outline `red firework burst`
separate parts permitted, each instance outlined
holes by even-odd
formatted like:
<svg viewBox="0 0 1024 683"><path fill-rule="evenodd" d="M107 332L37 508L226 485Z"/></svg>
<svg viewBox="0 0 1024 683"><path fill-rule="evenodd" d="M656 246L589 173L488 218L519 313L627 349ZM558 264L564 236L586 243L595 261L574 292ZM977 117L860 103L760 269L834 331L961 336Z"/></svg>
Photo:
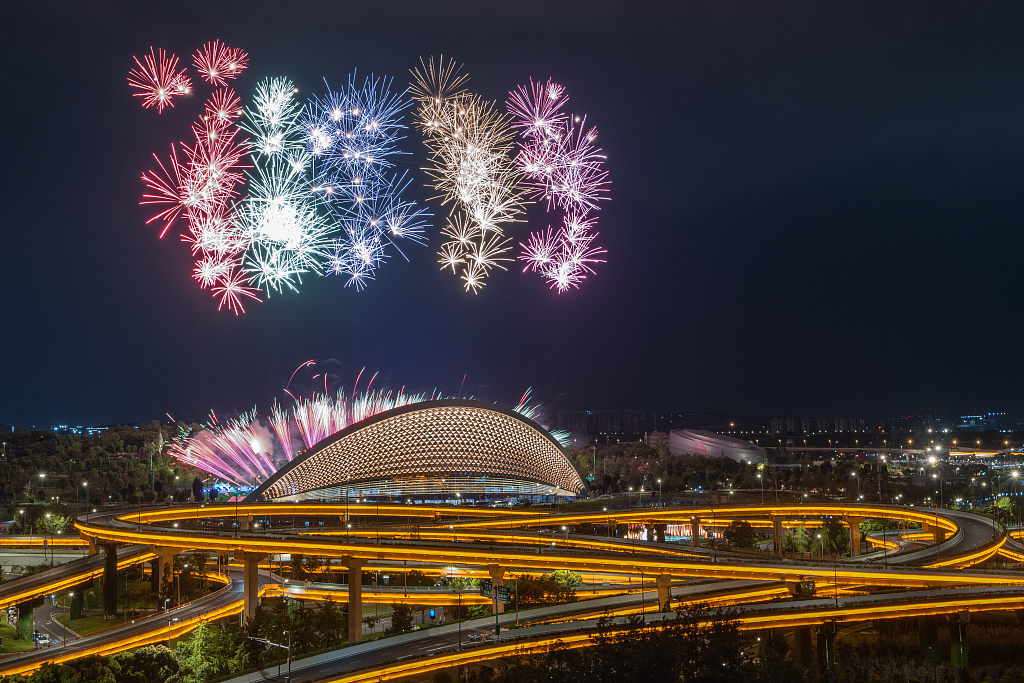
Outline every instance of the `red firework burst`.
<svg viewBox="0 0 1024 683"><path fill-rule="evenodd" d="M130 70L128 78L129 86L138 90L133 96L143 97L143 108L157 106L159 113L166 106L174 106L173 98L191 93L192 84L184 69L178 70L178 57L172 54L168 55L162 48L155 52L151 46L149 55L144 55L142 63L138 57L132 57L139 68Z"/></svg>
<svg viewBox="0 0 1024 683"><path fill-rule="evenodd" d="M245 285L249 278L239 268L226 274L219 279L217 284L211 289L214 297L220 297L218 311L225 306L237 315L245 312L241 297L247 297L258 302L263 302L256 294L259 290Z"/></svg>
<svg viewBox="0 0 1024 683"><path fill-rule="evenodd" d="M194 53L193 57L195 66L203 79L209 83L216 85L223 86L227 84L227 79L236 78L247 66L247 53L239 49L232 49L216 40L207 43Z"/></svg>
<svg viewBox="0 0 1024 683"><path fill-rule="evenodd" d="M154 152L153 156L159 167L159 171L151 170L143 173L141 177L150 192L144 194L140 205L160 205L165 206L161 211L146 221L146 225L159 220L164 221L164 226L160 234L161 239L179 216L184 205L182 194L185 185L183 181L183 168L177 159L175 147L172 143L170 160L167 167Z"/></svg>

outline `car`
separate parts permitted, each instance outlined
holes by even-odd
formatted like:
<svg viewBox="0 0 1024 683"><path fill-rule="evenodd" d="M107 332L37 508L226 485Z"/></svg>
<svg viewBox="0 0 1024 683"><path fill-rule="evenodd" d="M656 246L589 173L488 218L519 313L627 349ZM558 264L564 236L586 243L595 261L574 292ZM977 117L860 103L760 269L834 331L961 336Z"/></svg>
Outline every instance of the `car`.
<svg viewBox="0 0 1024 683"><path fill-rule="evenodd" d="M472 642L476 642L481 640L481 635L478 633L474 633L469 635L468 640Z"/></svg>
<svg viewBox="0 0 1024 683"><path fill-rule="evenodd" d="M47 647L51 645L49 635L45 634L41 634L36 637L36 645L40 647Z"/></svg>
<svg viewBox="0 0 1024 683"><path fill-rule="evenodd" d="M411 627L411 631L419 631L420 629L420 627L416 625L414 625Z"/></svg>

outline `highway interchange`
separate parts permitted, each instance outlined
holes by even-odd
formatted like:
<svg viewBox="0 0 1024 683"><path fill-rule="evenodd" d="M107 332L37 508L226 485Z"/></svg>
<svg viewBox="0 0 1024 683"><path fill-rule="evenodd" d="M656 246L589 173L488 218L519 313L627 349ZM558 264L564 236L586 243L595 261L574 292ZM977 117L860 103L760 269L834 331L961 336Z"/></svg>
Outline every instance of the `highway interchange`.
<svg viewBox="0 0 1024 683"><path fill-rule="evenodd" d="M559 637L570 646L586 646L595 618L606 609L619 616L658 608L657 576L676 603L716 593L720 604L735 604L743 629L818 623L822 621L1024 607L1024 575L998 571L975 571L967 568L998 554L1013 561L1024 561L1024 546L986 518L959 511L873 505L725 506L714 508L646 508L594 513L544 514L461 507L267 503L238 506L187 506L94 514L76 524L96 555L0 586L0 606L15 604L33 596L53 594L103 573L102 545L120 544L118 567L156 558L155 554L200 549L251 559L291 552L336 557L372 572L375 567L455 567L484 577L488 571L541 572L562 567L613 579L603 591L622 593L573 603L524 611L535 624L502 633L517 638L513 643L485 642L467 649L469 634L492 632L494 618L451 624L352 646L292 663L296 681L332 676L339 681L382 680L420 675L448 666L493 658L523 645L542 647ZM732 519L746 519L763 528L765 520L817 518L828 515L856 519L883 517L928 524L932 532L947 536L938 547L919 538L901 541L898 549L837 563L717 554L687 545L608 538L617 524L681 524L695 517L721 527ZM183 635L201 621L235 617L245 609L244 566L230 566L224 588L191 604L68 643L61 651L31 652L0 660L0 674L30 672L47 660L60 661L93 653L106 654ZM258 572L260 594L349 599L346 586L297 585L265 569ZM362 601L450 604L459 597L447 588L406 597L393 590L362 586ZM236 519L241 528L271 517L327 520L334 527L241 532L231 529ZM818 599L765 602L785 595L796 582L812 580L818 585ZM884 596L850 595L847 590L870 585L899 586L909 590ZM43 612L42 628L58 638L63 629ZM228 521L228 528L199 529L211 520ZM276 675L276 668L238 680L255 680ZM337 522L349 513L356 527L350 531ZM514 613L498 616L505 627L516 622ZM463 599L481 601L476 591L463 593ZM646 578L646 591L637 591L639 574Z"/></svg>

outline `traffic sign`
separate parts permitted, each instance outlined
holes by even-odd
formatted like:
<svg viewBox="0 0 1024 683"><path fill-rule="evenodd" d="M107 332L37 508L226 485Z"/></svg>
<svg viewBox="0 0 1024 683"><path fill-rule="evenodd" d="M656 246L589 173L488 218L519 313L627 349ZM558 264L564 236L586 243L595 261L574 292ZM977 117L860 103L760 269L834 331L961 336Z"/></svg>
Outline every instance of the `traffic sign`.
<svg viewBox="0 0 1024 683"><path fill-rule="evenodd" d="M487 597L492 597L492 585L491 581L486 580L480 582L479 587L480 595Z"/></svg>
<svg viewBox="0 0 1024 683"><path fill-rule="evenodd" d="M508 586L497 586L497 599L501 602L508 604L512 604L511 590Z"/></svg>

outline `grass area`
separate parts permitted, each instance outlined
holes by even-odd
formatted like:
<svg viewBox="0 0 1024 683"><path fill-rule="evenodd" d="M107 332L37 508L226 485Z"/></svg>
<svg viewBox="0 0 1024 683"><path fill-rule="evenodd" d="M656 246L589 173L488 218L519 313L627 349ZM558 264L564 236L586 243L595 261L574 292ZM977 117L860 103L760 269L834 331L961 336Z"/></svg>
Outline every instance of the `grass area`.
<svg viewBox="0 0 1024 683"><path fill-rule="evenodd" d="M62 624L66 623L67 627L79 635L88 635L111 628L124 625L124 617L116 619L104 619L102 614L91 615L87 615L80 619L71 620L65 615L61 614L57 616L57 621Z"/></svg>
<svg viewBox="0 0 1024 683"><path fill-rule="evenodd" d="M16 633L15 629L7 625L2 625L0 628L0 638L2 638L2 646L0 646L0 653L14 653L34 649L34 643L30 640L20 640L16 639Z"/></svg>

